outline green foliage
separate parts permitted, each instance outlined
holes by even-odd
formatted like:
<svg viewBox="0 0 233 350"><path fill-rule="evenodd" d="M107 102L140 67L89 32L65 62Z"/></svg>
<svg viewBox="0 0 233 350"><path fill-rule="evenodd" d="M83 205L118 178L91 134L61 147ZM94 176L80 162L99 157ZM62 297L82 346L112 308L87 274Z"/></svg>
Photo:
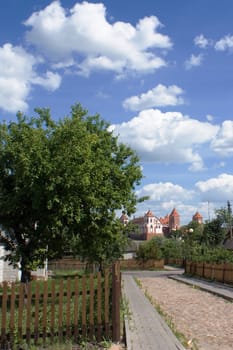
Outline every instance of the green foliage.
<svg viewBox="0 0 233 350"><path fill-rule="evenodd" d="M188 243L195 242L201 244L203 240L203 236L204 224L201 224L195 221L191 221L188 225L183 227L182 229L183 233L183 238L184 240L190 242Z"/></svg>
<svg viewBox="0 0 233 350"><path fill-rule="evenodd" d="M5 232L0 236L10 254L6 258L13 263L20 261L24 272L43 265L45 258L52 258L63 255L64 250L72 249L84 259L101 262L106 259L111 260L120 256L125 243L123 226L116 217L116 210L123 210L129 215L134 212L138 201L134 190L141 180L142 175L138 157L133 150L119 142L109 129L109 124L102 120L99 115L88 116L86 111L79 105L74 105L71 111L71 115L57 122L52 120L49 109L36 109L36 117L30 118L18 113L17 122L4 123L0 124L0 222Z"/></svg>
<svg viewBox="0 0 233 350"><path fill-rule="evenodd" d="M164 238L163 240L162 238L162 243L161 248L163 257L169 259L167 258L182 259L183 257L183 243L181 239L169 238Z"/></svg>
<svg viewBox="0 0 233 350"><path fill-rule="evenodd" d="M222 229L222 224L218 217L209 222L205 224L203 232L203 237L202 242L209 246L214 247L215 247L222 243L225 236L225 232L223 228Z"/></svg>
<svg viewBox="0 0 233 350"><path fill-rule="evenodd" d="M156 239L151 239L151 240L144 242L141 244L140 244L138 249L136 253L136 259L140 261L145 262L151 259L153 259L158 260L162 258L162 251L160 246L160 242Z"/></svg>
<svg viewBox="0 0 233 350"><path fill-rule="evenodd" d="M210 247L208 246L195 244L191 247L188 248L185 255L186 259L192 261L196 262L217 263L233 263L233 253L221 247Z"/></svg>
<svg viewBox="0 0 233 350"><path fill-rule="evenodd" d="M233 220L232 210L230 202L228 200L227 205L227 207L225 207L218 209L215 211L216 217L221 223L222 228L224 228L226 233L226 236L228 236L231 238L232 238L232 234Z"/></svg>

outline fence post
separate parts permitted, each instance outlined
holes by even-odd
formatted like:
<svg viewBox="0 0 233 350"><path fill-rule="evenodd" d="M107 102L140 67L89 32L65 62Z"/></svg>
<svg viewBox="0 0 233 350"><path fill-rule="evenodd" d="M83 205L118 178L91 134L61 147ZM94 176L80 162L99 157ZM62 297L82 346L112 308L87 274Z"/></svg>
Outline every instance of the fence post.
<svg viewBox="0 0 233 350"><path fill-rule="evenodd" d="M120 262L118 261L113 264L112 269L112 339L115 343L116 342L120 341L120 309L121 289L121 279L120 266Z"/></svg>

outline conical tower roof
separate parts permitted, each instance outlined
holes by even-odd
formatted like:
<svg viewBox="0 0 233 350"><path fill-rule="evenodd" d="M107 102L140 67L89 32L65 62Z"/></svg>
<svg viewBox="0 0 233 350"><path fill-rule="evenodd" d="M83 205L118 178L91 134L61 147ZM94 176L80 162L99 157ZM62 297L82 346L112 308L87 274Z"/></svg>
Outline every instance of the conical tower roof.
<svg viewBox="0 0 233 350"><path fill-rule="evenodd" d="M172 212L171 212L170 216L176 216L176 217L180 216L177 210L175 209L177 208L173 208Z"/></svg>
<svg viewBox="0 0 233 350"><path fill-rule="evenodd" d="M149 211L144 215L147 217L154 217L154 215L152 211L151 210L147 210Z"/></svg>

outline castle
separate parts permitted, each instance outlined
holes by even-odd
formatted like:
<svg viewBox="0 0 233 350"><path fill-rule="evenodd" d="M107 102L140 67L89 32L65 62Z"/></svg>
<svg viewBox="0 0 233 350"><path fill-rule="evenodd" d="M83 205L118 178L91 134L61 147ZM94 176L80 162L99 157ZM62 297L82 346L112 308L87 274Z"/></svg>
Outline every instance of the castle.
<svg viewBox="0 0 233 350"><path fill-rule="evenodd" d="M149 240L156 236L169 236L172 232L180 228L180 215L174 207L170 214L168 214L164 217L157 218L150 209L144 216L133 218L130 222L136 226L136 230L130 234L131 239L145 240ZM201 224L203 219L199 212L197 212L193 215L192 220L197 222ZM120 218L120 221L126 226L129 222L128 217L123 213Z"/></svg>

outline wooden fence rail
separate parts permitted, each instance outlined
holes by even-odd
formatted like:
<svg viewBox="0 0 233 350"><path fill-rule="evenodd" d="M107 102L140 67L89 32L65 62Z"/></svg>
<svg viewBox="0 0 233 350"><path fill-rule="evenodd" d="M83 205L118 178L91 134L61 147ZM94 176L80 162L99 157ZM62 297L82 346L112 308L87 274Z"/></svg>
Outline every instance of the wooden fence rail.
<svg viewBox="0 0 233 350"><path fill-rule="evenodd" d="M108 268L103 275L99 271L96 275L92 275L58 280L50 279L47 281L34 281L26 285L13 283L9 284L5 283L0 291L0 342L1 348L7 344L19 343L23 341L27 343L44 344L49 341L53 342L54 340L63 341L70 338L74 343L78 343L81 339L101 341L103 339L109 339L120 340L120 282L121 278L120 274L119 263L113 265L112 271Z"/></svg>

